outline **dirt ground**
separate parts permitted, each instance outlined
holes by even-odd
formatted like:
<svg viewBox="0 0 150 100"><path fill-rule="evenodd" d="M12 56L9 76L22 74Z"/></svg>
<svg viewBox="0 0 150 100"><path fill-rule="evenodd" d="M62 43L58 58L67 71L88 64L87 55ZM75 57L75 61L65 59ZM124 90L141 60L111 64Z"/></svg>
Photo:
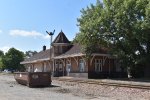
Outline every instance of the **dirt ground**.
<svg viewBox="0 0 150 100"><path fill-rule="evenodd" d="M21 85L17 83L14 79L13 75L4 75L0 74L0 100L86 100L86 99L79 97L73 95L69 93L65 93L59 92L59 86L45 87L44 89L43 87L39 88L29 88L26 86Z"/></svg>
<svg viewBox="0 0 150 100"><path fill-rule="evenodd" d="M69 82L65 82L56 80L52 80L52 86L48 87L29 88L29 87L18 84L15 80L13 76L14 75L8 75L0 74L0 100L150 100L150 90L142 89L133 89L121 87L109 86L105 86L90 84L83 83Z"/></svg>

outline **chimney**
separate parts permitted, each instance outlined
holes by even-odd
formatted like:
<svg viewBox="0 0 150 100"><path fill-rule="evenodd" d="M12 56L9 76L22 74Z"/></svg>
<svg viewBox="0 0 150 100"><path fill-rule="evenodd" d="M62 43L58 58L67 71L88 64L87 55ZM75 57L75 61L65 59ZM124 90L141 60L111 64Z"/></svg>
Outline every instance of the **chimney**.
<svg viewBox="0 0 150 100"><path fill-rule="evenodd" d="M43 49L44 52L46 50L46 46L44 44Z"/></svg>

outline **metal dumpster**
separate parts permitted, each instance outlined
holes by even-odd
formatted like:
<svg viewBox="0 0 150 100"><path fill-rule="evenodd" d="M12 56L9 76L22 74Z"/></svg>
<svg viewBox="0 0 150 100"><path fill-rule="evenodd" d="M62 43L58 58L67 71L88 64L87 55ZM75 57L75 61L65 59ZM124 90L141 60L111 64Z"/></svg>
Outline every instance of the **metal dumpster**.
<svg viewBox="0 0 150 100"><path fill-rule="evenodd" d="M15 80L20 84L25 85L27 85L29 87L44 86L50 86L51 84L51 73L49 72L15 72L14 75Z"/></svg>

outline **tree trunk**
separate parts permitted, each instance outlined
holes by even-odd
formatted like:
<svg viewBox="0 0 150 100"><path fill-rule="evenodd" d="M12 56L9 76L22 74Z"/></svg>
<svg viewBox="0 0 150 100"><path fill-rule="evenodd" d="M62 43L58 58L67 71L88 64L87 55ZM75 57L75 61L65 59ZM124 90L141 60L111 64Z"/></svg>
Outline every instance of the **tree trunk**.
<svg viewBox="0 0 150 100"><path fill-rule="evenodd" d="M127 69L127 74L129 79L132 78L131 73L131 68L129 66Z"/></svg>

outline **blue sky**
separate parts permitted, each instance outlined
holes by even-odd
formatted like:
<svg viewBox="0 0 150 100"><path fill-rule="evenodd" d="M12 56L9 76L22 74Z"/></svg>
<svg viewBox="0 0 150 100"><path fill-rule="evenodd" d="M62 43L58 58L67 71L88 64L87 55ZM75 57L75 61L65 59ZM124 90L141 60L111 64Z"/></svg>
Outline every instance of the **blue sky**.
<svg viewBox="0 0 150 100"><path fill-rule="evenodd" d="M80 9L85 8L92 3L96 4L96 0L0 0L0 50L2 50L6 52L9 48L13 47L20 50L24 52L30 50L34 50L38 51L42 50L42 46L45 45L49 48L49 44L50 40L45 31L51 31L56 30L53 40L56 36L61 30L62 29L64 33L65 33L69 40L72 40L75 36L75 35L79 30L76 24L77 24L77 18L81 16Z"/></svg>

